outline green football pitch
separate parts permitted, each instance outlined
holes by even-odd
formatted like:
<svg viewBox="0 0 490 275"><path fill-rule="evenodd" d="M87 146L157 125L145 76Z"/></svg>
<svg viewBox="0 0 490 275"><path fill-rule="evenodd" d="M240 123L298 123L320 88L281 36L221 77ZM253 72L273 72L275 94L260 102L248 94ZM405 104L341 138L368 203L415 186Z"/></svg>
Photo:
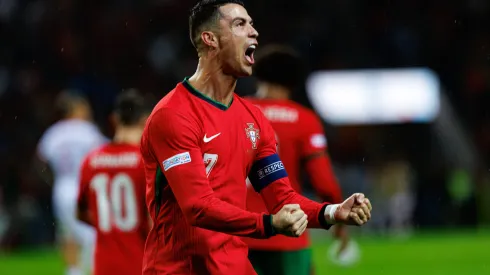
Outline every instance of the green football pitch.
<svg viewBox="0 0 490 275"><path fill-rule="evenodd" d="M445 275L452 274L471 275L490 274L490 231L474 231L463 233L432 233L418 234L408 239L398 240L386 238L366 237L355 237L361 249L361 260L355 265L351 267L339 267L331 264L327 258L327 251L332 243L329 239L315 238L313 248L315 265L317 274L332 274L336 275L351 274L359 274L368 275L372 274L403 275ZM58 253L51 249L43 250L18 252L6 254L0 254L0 275L51 275L64 274Z"/></svg>

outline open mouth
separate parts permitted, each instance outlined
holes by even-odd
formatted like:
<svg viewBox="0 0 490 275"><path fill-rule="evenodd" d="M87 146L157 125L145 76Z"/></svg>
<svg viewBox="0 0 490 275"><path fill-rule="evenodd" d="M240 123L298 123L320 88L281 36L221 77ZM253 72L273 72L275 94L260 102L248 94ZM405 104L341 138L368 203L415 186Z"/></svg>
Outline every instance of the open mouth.
<svg viewBox="0 0 490 275"><path fill-rule="evenodd" d="M253 45L249 45L245 52L245 57L246 59L251 65L254 64L255 60L254 59L254 53L256 49L257 44L251 44Z"/></svg>

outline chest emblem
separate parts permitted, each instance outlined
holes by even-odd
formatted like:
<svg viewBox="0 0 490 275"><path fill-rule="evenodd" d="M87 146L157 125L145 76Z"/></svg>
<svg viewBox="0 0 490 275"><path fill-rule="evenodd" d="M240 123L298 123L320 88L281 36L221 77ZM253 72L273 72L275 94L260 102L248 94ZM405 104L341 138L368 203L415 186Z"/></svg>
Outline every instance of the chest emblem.
<svg viewBox="0 0 490 275"><path fill-rule="evenodd" d="M247 123L248 128L245 128L246 135L249 140L251 141L252 145L252 149L257 149L257 145L258 141L260 138L260 130L255 128L254 127L254 123Z"/></svg>

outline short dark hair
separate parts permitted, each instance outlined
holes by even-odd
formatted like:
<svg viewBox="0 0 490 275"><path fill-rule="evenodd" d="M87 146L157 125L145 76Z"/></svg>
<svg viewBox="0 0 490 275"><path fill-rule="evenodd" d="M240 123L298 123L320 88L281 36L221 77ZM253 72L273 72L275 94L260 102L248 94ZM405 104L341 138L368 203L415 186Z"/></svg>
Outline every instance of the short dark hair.
<svg viewBox="0 0 490 275"><path fill-rule="evenodd" d="M126 126L130 126L135 125L139 123L141 118L148 112L147 106L145 103L145 99L134 89L130 89L122 92L118 97L117 96L114 112L117 116L120 122L121 123Z"/></svg>
<svg viewBox="0 0 490 275"><path fill-rule="evenodd" d="M293 49L289 47L277 45L269 45L257 51L255 64L253 72L256 78L261 81L277 84L293 90L301 87L305 81L306 73L306 67L299 54Z"/></svg>
<svg viewBox="0 0 490 275"><path fill-rule="evenodd" d="M193 45L196 49L200 49L201 43L200 36L204 26L211 22L218 17L219 14L218 11L221 6L228 4L236 4L244 6L243 2L239 0L201 0L190 10L189 21L189 31L190 39Z"/></svg>

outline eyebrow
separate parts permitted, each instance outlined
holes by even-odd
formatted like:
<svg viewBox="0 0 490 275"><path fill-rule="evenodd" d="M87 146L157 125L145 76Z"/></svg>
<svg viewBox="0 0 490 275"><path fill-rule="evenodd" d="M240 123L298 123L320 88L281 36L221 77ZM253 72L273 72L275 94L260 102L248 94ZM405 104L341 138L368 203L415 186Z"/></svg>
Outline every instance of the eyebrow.
<svg viewBox="0 0 490 275"><path fill-rule="evenodd" d="M237 17L233 19L232 22L233 23L239 20L241 21L245 21L245 22L249 21L250 24L253 25L253 21L252 19L248 20L245 18L241 17Z"/></svg>

